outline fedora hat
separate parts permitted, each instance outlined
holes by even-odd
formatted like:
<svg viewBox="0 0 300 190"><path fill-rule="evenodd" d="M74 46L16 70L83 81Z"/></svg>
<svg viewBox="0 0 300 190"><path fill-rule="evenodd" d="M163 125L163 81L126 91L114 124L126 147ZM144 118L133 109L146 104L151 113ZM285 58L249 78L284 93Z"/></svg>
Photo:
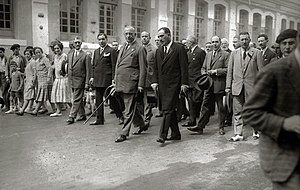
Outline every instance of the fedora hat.
<svg viewBox="0 0 300 190"><path fill-rule="evenodd" d="M204 74L196 78L194 85L195 88L199 91L206 90L210 88L213 82L211 77L209 76L207 75L209 74Z"/></svg>

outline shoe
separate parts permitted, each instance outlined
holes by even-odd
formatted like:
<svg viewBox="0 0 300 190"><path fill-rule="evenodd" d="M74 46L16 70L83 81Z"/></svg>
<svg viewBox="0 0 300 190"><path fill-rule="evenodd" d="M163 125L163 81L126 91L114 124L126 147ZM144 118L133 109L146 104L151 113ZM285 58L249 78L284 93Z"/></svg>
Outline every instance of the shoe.
<svg viewBox="0 0 300 190"><path fill-rule="evenodd" d="M198 127L191 127L187 128L188 130L194 132L198 132L196 133L200 135L203 134L203 128L201 128L197 126Z"/></svg>
<svg viewBox="0 0 300 190"><path fill-rule="evenodd" d="M242 141L243 140L243 136L241 135L235 135L235 136L230 138L229 141L234 142L238 141Z"/></svg>
<svg viewBox="0 0 300 190"><path fill-rule="evenodd" d="M225 131L223 127L219 129L219 133L220 135L224 135L225 133Z"/></svg>
<svg viewBox="0 0 300 190"><path fill-rule="evenodd" d="M104 125L104 122L103 122L93 121L95 122L90 122L90 125Z"/></svg>
<svg viewBox="0 0 300 190"><path fill-rule="evenodd" d="M49 110L46 109L38 111L39 114L44 114L48 112L48 111Z"/></svg>
<svg viewBox="0 0 300 190"><path fill-rule="evenodd" d="M67 121L66 121L68 125L75 123L74 122L74 118L70 117L69 117Z"/></svg>
<svg viewBox="0 0 300 190"><path fill-rule="evenodd" d="M85 121L86 120L86 116L81 116L77 119L75 120L77 121Z"/></svg>
<svg viewBox="0 0 300 190"><path fill-rule="evenodd" d="M30 114L34 116L37 116L37 112L31 112Z"/></svg>
<svg viewBox="0 0 300 190"><path fill-rule="evenodd" d="M181 140L181 136L172 136L166 139L167 141L174 140Z"/></svg>
<svg viewBox="0 0 300 190"><path fill-rule="evenodd" d="M154 116L157 118L160 117L163 117L163 115L164 114L160 113Z"/></svg>
<svg viewBox="0 0 300 190"><path fill-rule="evenodd" d="M125 141L126 139L127 141L127 137L124 135L120 135L115 141L116 143Z"/></svg>
<svg viewBox="0 0 300 190"><path fill-rule="evenodd" d="M15 112L11 109L7 111L6 110L5 114L13 114Z"/></svg>
<svg viewBox="0 0 300 190"><path fill-rule="evenodd" d="M15 113L15 114L19 116L23 116L24 114L24 112L19 111Z"/></svg>
<svg viewBox="0 0 300 190"><path fill-rule="evenodd" d="M258 132L254 132L253 135L253 139L255 140L259 139L259 133Z"/></svg>
<svg viewBox="0 0 300 190"><path fill-rule="evenodd" d="M186 127L195 126L196 124L196 123L189 121L187 122L183 124L182 123L182 127Z"/></svg>
<svg viewBox="0 0 300 190"><path fill-rule="evenodd" d="M63 115L60 113L53 113L49 115L51 116L49 117L59 117Z"/></svg>
<svg viewBox="0 0 300 190"><path fill-rule="evenodd" d="M123 125L124 123L124 117L122 116L120 117L119 118L119 125Z"/></svg>
<svg viewBox="0 0 300 190"><path fill-rule="evenodd" d="M136 135L138 135L142 133L143 131L147 131L148 129L148 127L139 127L139 129L131 134Z"/></svg>
<svg viewBox="0 0 300 190"><path fill-rule="evenodd" d="M158 138L156 141L156 142L164 144L165 142L166 141L162 138Z"/></svg>

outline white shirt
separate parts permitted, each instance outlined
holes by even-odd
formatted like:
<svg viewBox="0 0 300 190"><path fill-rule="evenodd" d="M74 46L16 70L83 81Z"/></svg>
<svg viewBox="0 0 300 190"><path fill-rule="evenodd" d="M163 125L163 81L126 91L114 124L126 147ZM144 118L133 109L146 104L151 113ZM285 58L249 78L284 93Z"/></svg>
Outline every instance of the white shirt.
<svg viewBox="0 0 300 190"><path fill-rule="evenodd" d="M197 46L196 44L191 50L191 53L193 53L193 52Z"/></svg>
<svg viewBox="0 0 300 190"><path fill-rule="evenodd" d="M166 54L168 53L171 46L173 42L174 41L170 41L170 42L166 47L165 45L166 49L167 47Z"/></svg>
<svg viewBox="0 0 300 190"><path fill-rule="evenodd" d="M260 51L262 51L262 55L264 55L268 47L266 45L266 48L262 50Z"/></svg>

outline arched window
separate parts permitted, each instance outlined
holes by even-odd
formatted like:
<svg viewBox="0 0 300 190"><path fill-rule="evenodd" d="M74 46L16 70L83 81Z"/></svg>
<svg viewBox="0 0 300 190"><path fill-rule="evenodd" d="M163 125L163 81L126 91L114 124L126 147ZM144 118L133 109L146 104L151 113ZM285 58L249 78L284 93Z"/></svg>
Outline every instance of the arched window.
<svg viewBox="0 0 300 190"><path fill-rule="evenodd" d="M214 16L213 31L213 35L216 35L220 37L224 37L225 29L225 10L226 10L224 6L219 4L216 4L214 8Z"/></svg>
<svg viewBox="0 0 300 190"><path fill-rule="evenodd" d="M281 22L281 31L286 30L286 21L287 23L286 19L282 19Z"/></svg>
<svg viewBox="0 0 300 190"><path fill-rule="evenodd" d="M252 32L252 41L257 42L257 38L258 36L261 32L261 14L257 13L254 13L253 16L253 25L252 29L253 27Z"/></svg>
<svg viewBox="0 0 300 190"><path fill-rule="evenodd" d="M195 14L195 29L194 34L199 41L199 45L200 44L204 46L204 45L206 41L207 22L208 6L208 5L205 1L199 0L196 1Z"/></svg>
<svg viewBox="0 0 300 190"><path fill-rule="evenodd" d="M248 31L248 26L249 14L247 10L242 9L241 11L240 9L239 20L239 33L241 32Z"/></svg>
<svg viewBox="0 0 300 190"><path fill-rule="evenodd" d="M294 29L294 21L290 21L289 29L290 27L290 29Z"/></svg>
<svg viewBox="0 0 300 190"><path fill-rule="evenodd" d="M266 15L265 24L265 34L270 38L268 39L272 39L273 32L272 27L273 29L273 17L268 15L267 17Z"/></svg>

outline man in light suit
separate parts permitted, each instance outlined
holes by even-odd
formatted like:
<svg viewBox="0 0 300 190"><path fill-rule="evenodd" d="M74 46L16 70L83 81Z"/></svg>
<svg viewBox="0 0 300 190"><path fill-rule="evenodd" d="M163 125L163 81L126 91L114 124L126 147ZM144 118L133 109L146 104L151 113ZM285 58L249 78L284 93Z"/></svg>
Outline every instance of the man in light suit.
<svg viewBox="0 0 300 190"><path fill-rule="evenodd" d="M73 99L72 105L67 123L70 124L74 123L76 117L78 113L79 115L79 119L78 117L77 121L81 121L86 120L86 116L85 113L83 100L84 92L85 89L88 89L90 77L91 69L91 58L82 50L81 49L82 41L80 37L75 37L74 41L73 41L75 49L74 49L69 53L67 58L68 68L68 78L70 87L72 90L72 101Z"/></svg>
<svg viewBox="0 0 300 190"><path fill-rule="evenodd" d="M148 129L144 125L143 112L143 91L145 86L146 74L146 66L147 62L146 57L146 51L144 47L139 44L136 40L136 34L135 29L131 26L126 26L123 32L126 42L120 50L117 61L116 65L115 78L115 89L118 94L119 92L124 102L125 107L124 116L124 124L121 132L119 137L114 142L122 142L126 140L129 134L132 122L134 127L138 127L138 130L144 131Z"/></svg>
<svg viewBox="0 0 300 190"><path fill-rule="evenodd" d="M107 44L107 35L103 33L99 33L97 37L100 47L94 51L93 62L91 77L90 82L95 88L96 92L96 108L100 105L103 100L104 93L107 87L111 85L115 72L115 67L117 56L116 51ZM90 123L90 125L103 125L104 123L104 106L101 106L97 111L96 117L97 115L97 117L96 121ZM119 115L120 118L123 115Z"/></svg>
<svg viewBox="0 0 300 190"><path fill-rule="evenodd" d="M300 186L300 31L298 31L297 38L297 49L287 57L271 63L262 69L258 75L255 82L254 91L244 106L243 114L243 118L245 122L261 132L260 143L259 141L260 160L261 166L266 176L271 180L274 190L298 190Z"/></svg>
<svg viewBox="0 0 300 190"><path fill-rule="evenodd" d="M197 125L196 124L196 118L199 117L200 112L203 99L204 91L200 91L195 88L194 86L194 82L201 74L201 69L203 65L205 58L206 54L205 51L198 47L197 44L198 43L196 37L192 35L188 36L187 37L187 45L189 49L188 53L187 51L188 57L188 64L189 82L189 86L188 101L190 117L186 123L182 124L183 127L188 127Z"/></svg>
<svg viewBox="0 0 300 190"><path fill-rule="evenodd" d="M158 36L161 42L162 46L158 48L156 52L154 68L153 79L151 86L156 91L158 87L159 95L159 103L160 109L163 113L163 119L160 130L159 136L156 142L163 143L167 140L181 140L181 136L178 125L177 116L177 112L179 97L180 92L186 92L188 88L188 60L186 50L183 45L171 41L171 32L168 27L163 27L158 30ZM171 137L167 139L169 127L171 130Z"/></svg>
<svg viewBox="0 0 300 190"><path fill-rule="evenodd" d="M270 63L270 62L273 58L277 57L276 53L271 50L267 45L268 41L268 36L265 34L260 34L258 37L258 45L260 46L263 58L263 66L265 66Z"/></svg>
<svg viewBox="0 0 300 190"><path fill-rule="evenodd" d="M228 65L228 69L226 83L226 92L231 93L233 97L234 131L234 136L229 141L239 141L244 139L243 134L243 128L244 124L241 115L242 110L244 103L248 100L249 96L253 91L254 84L254 80L258 72L263 66L263 60L261 52L257 49L248 47L251 40L248 32L241 32L239 36L240 42L241 47L235 50L231 54L230 59ZM253 130L253 138L258 140L259 136L257 131Z"/></svg>
<svg viewBox="0 0 300 190"><path fill-rule="evenodd" d="M226 77L227 71L228 62L230 54L227 52L221 49L221 39L217 36L213 36L211 40L212 40L213 51L210 52L206 55L202 69L202 74L208 74L212 79L213 83L209 89L204 92L204 98L201 110L201 116L197 126L198 127L188 128L188 130L195 132L199 134L203 134L203 130L208 123L211 115L211 111L216 102L218 108L219 128L219 134L224 136L225 132L224 128L225 126L225 109L223 105L223 97L225 94Z"/></svg>

